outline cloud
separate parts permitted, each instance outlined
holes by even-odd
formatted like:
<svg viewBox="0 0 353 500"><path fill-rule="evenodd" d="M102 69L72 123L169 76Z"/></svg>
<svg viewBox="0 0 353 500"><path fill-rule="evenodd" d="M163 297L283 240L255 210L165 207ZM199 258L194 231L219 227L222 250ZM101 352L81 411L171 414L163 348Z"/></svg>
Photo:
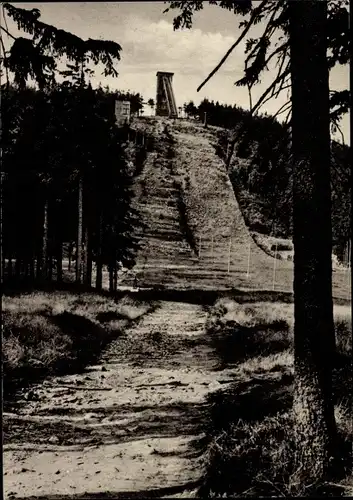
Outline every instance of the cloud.
<svg viewBox="0 0 353 500"><path fill-rule="evenodd" d="M123 48L122 59L122 65L132 71L136 68L138 72L142 69L157 71L158 70L173 71L181 75L185 75L205 73L214 67L235 40L232 36L225 36L220 33L207 33L198 29L173 31L172 24L162 19L158 22L146 23L143 19L130 17L121 34L121 43ZM240 44L237 51L232 56L233 66L238 54L240 61L243 48Z"/></svg>
<svg viewBox="0 0 353 500"><path fill-rule="evenodd" d="M120 77L116 80L110 79L104 79L104 83L114 88L127 89L141 92L145 99L156 96L156 71L169 71L174 73L173 85L177 103L180 106L191 99L198 103L205 97L229 103L243 105L244 99L248 103L247 90L235 88L233 84L236 79L241 76L243 65L244 44L240 44L232 54L220 73L213 78L204 90L199 93L195 92L198 86L220 60L235 40L235 37L223 35L219 32L205 32L199 29L173 31L172 23L162 19L157 22L147 22L143 18L129 16L118 36L123 49L121 62L118 69Z"/></svg>

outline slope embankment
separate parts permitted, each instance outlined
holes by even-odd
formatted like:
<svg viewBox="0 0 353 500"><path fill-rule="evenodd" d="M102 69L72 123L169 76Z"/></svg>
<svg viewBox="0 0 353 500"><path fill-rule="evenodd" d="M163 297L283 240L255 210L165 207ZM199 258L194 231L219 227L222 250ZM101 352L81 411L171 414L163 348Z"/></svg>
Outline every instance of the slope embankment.
<svg viewBox="0 0 353 500"><path fill-rule="evenodd" d="M134 126L145 131L153 137L154 149L149 153L141 172L135 183L135 206L144 227L140 234L141 244L136 265L130 274L123 279L121 284L146 288L157 286L181 290L225 290L229 289L258 290L268 290L291 293L293 285L293 262L274 258L257 245L247 227L223 161L216 153L218 127L205 127L201 124L184 120L171 120L164 118L139 119ZM333 272L333 297L343 299L348 299L347 276L343 273Z"/></svg>
<svg viewBox="0 0 353 500"><path fill-rule="evenodd" d="M221 290L233 288L271 288L274 259L265 254L254 242L246 226L223 161L217 156L213 145L214 131L186 121L155 118L140 121L136 126L145 128L147 133L153 135L155 150L148 154L143 168L135 183L135 206L144 227L140 234L140 248L136 265L131 273L123 279L122 285L145 287L156 286L180 289L208 289ZM291 291L292 263L285 263L277 275L278 283L283 282L277 289Z"/></svg>
<svg viewBox="0 0 353 500"><path fill-rule="evenodd" d="M153 137L154 145L153 151L148 153L141 173L137 176L134 188L135 193L134 207L139 215L141 228L137 234L140 241L140 247L137 258L137 262L132 272L123 278L122 285L149 287L154 285L177 286L179 273L188 268L192 269L195 261L195 254L187 240L182 227L179 204L180 189L172 170L173 152L170 138L166 129L166 120L155 120L143 121L147 133Z"/></svg>

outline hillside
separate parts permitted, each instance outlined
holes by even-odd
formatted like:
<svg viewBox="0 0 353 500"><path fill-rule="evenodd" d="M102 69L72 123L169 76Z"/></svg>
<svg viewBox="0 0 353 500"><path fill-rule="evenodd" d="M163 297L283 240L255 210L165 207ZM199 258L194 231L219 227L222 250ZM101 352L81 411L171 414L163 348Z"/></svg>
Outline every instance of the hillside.
<svg viewBox="0 0 353 500"><path fill-rule="evenodd" d="M289 145L290 141L288 127L272 116L266 114L250 115L249 111L236 106L224 105L204 98L197 109L192 103L186 106L191 114L199 116L202 121L206 112L208 125L220 127L218 136L217 153L223 158L228 160L230 178L247 225L252 231L283 238L290 238L292 234L292 171ZM333 249L340 262L346 261L345 252L351 236L351 228L350 147L332 139L331 148L331 172ZM234 144L234 148L229 148L229 144Z"/></svg>
<svg viewBox="0 0 353 500"><path fill-rule="evenodd" d="M134 204L144 228L140 233L141 245L136 265L122 280L122 286L136 286L146 288L153 286L178 289L203 289L224 290L228 289L292 291L293 265L291 261L275 259L267 254L255 243L244 220L224 163L215 153L218 127L205 128L196 122L159 118L137 119L132 127L142 129L154 139L154 150L149 152L141 173L136 179ZM347 275L337 271L334 275L334 297L347 298Z"/></svg>

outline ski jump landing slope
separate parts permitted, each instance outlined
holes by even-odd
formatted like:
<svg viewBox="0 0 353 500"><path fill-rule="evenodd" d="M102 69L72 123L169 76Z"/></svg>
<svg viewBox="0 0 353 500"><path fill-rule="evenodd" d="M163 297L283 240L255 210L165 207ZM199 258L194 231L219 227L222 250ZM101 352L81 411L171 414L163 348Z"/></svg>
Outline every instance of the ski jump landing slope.
<svg viewBox="0 0 353 500"><path fill-rule="evenodd" d="M216 155L214 146L215 132L214 128L206 129L201 125L182 120L171 120L164 118L153 118L138 121L135 126L154 136L155 144L154 151L149 153L142 172L135 180L135 205L144 228L139 234L141 247L138 253L136 267L122 280L121 285L144 287L160 286L176 289L204 289L223 290L232 288L245 289L273 289L274 259L263 252L254 242L245 223L223 161ZM292 279L293 267L291 262L282 261L276 272L276 290L292 291ZM184 227L188 226L189 238ZM180 211L184 205L184 216Z"/></svg>

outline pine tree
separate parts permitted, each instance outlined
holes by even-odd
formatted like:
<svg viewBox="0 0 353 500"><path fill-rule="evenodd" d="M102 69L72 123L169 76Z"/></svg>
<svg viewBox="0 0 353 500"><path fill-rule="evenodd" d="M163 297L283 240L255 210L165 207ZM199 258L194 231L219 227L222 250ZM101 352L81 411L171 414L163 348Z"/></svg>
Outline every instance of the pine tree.
<svg viewBox="0 0 353 500"><path fill-rule="evenodd" d="M346 65L350 59L349 19L347 2L329 2L282 0L275 1L265 0L256 3L249 0L220 2L213 0L209 3L250 18L240 23L241 34L219 63L198 88L199 91L221 67L235 48L247 35L253 25L265 20L263 34L256 39L250 37L246 43L244 76L235 84L247 86L251 99L251 88L260 81L260 76L273 58L277 58L277 73L269 86L256 103L251 105L251 114L255 114L265 102L290 88L292 92L291 100L277 111L286 113L292 129L292 157L294 169L293 195L294 217L294 247L295 371L294 408L296 443L295 461L297 478L303 485L319 481L326 476L334 450L336 431L333 409L331 385L332 367L331 358L334 354L334 339L331 266L331 252L332 242L330 214L330 120L337 128L339 118L347 111L349 92L345 91L336 92L331 100L328 85L329 70L337 63ZM178 9L182 12L174 18L174 28L186 27L191 29L193 13L203 8L203 2L171 1L169 9ZM280 29L281 33L278 46L272 47L273 34ZM302 470L297 468L302 460Z"/></svg>
<svg viewBox="0 0 353 500"><path fill-rule="evenodd" d="M42 22L40 18L41 14L38 9L23 9L5 2L2 7L4 16L9 16L17 25L18 29L32 38L16 37L9 32L6 23L0 27L13 41L11 48L7 53L4 49L3 59L7 80L7 88L9 84L9 73L14 74L14 82L20 89L24 89L28 80L33 79L41 90L53 88L56 81L57 61L64 56L69 62L68 71L75 73L78 67L80 71L79 80L80 85L84 86L84 79L91 70L84 66L91 61L96 65L101 62L104 66L103 75L108 76L118 76L113 62L120 60L121 47L117 42L91 39L84 40L66 31ZM45 260L46 243L42 257ZM37 264L38 272L40 272L38 262Z"/></svg>

